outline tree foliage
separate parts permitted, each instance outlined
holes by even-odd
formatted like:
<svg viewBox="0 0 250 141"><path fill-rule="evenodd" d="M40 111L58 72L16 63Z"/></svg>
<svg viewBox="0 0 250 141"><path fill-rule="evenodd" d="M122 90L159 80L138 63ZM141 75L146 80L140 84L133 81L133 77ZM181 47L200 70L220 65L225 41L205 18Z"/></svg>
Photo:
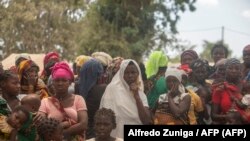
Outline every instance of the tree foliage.
<svg viewBox="0 0 250 141"><path fill-rule="evenodd" d="M0 39L4 39L4 46L3 51L5 56L13 52L41 53L56 50L60 52L63 58L71 59L77 55L82 54L89 55L96 51L104 51L114 56L119 56L128 57L140 60L143 55L148 53L153 49L163 49L168 45L175 41L174 34L178 32L176 25L180 18L180 13L187 10L194 11L195 9L194 4L196 0L96 0L92 3L86 5L84 0L0 0Z"/></svg>
<svg viewBox="0 0 250 141"><path fill-rule="evenodd" d="M42 53L50 51L56 51L61 52L62 56L70 58L78 47L74 40L76 30L78 32L80 27L76 16L79 16L79 10L84 10L84 5L83 1L79 0L25 0L10 0L5 2L0 0L0 36L4 41L4 46L3 51L5 56L6 56L13 52Z"/></svg>
<svg viewBox="0 0 250 141"><path fill-rule="evenodd" d="M192 11L195 11L194 4L195 0L100 0L92 4L87 12L87 14L83 21L83 24L85 28L79 36L79 46L81 47L80 52L84 54L89 54L95 51L104 51L109 53L113 56L119 56L130 57L135 59L140 60L144 53L148 53L153 49L162 49L172 42L173 42L173 34L177 33L176 25L180 18L179 14L184 11L188 9Z"/></svg>

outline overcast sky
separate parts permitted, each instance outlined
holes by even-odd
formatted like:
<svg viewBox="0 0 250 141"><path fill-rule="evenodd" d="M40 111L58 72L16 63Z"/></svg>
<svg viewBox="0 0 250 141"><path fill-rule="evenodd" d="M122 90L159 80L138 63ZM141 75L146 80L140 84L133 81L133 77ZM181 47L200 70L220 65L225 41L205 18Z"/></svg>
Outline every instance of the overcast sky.
<svg viewBox="0 0 250 141"><path fill-rule="evenodd" d="M182 39L189 40L192 44L197 45L196 49L199 54L202 50L202 46L203 40L206 40L214 42L221 39L221 27L223 26L225 27L224 38L224 42L228 44L233 51L233 56L242 58L242 51L245 45L250 44L250 0L198 0L196 4L195 4L197 8L195 12L186 12L181 15L181 19L178 25L179 35Z"/></svg>

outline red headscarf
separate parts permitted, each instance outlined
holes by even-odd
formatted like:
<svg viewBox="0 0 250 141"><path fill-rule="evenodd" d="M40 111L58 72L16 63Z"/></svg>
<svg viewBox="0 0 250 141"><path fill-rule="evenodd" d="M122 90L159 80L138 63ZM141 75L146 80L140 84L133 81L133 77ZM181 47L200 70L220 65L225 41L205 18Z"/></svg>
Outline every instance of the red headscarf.
<svg viewBox="0 0 250 141"><path fill-rule="evenodd" d="M74 75L68 64L65 62L59 62L55 64L52 69L52 73L51 76L52 74L52 79L63 78L65 78L69 80L73 81L74 77Z"/></svg>
<svg viewBox="0 0 250 141"><path fill-rule="evenodd" d="M50 60L54 59L52 60L55 60L59 61L59 54L55 52L50 52L48 53L47 53L44 59L44 67Z"/></svg>

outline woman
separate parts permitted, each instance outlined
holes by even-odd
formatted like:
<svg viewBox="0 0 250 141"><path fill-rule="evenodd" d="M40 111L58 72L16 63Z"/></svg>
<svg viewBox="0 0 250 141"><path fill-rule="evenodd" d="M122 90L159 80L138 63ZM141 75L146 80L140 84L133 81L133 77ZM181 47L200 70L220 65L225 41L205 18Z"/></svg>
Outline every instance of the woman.
<svg viewBox="0 0 250 141"><path fill-rule="evenodd" d="M1 114L7 115L17 106L21 104L21 102L20 101L22 96L20 94L19 96L20 88L20 82L17 74L14 73L8 70L5 70L0 76L0 86L2 90L2 96L0 96L1 106Z"/></svg>
<svg viewBox="0 0 250 141"><path fill-rule="evenodd" d="M60 58L58 53L56 52L50 52L46 54L43 61L44 69L40 77L46 85L48 82L49 77L51 74L51 69L57 61L58 63L60 59L58 58Z"/></svg>
<svg viewBox="0 0 250 141"><path fill-rule="evenodd" d="M167 90L164 77L164 74L167 68L168 63L168 59L166 55L161 51L154 51L151 55L150 53L149 59L146 63L145 68L146 66L146 74L149 81L146 83L150 83L146 85L151 88L147 88L149 92L147 95L149 105L150 109L153 109L157 100L161 94L166 93Z"/></svg>
<svg viewBox="0 0 250 141"><path fill-rule="evenodd" d="M108 108L113 110L116 115L117 127L112 131L111 136L116 137L123 138L123 126L129 124L151 124L150 112L149 110L146 96L143 91L143 82L142 82L140 69L138 65L135 61L130 59L126 59L121 63L119 71L115 75L110 83L107 87L101 100L100 107Z"/></svg>
<svg viewBox="0 0 250 141"><path fill-rule="evenodd" d="M54 118L60 121L63 128L63 133L64 137L66 140L75 141L80 141L84 140L84 133L87 127L87 110L86 105L84 100L81 96L68 93L68 88L73 81L74 77L73 73L66 62L59 62L54 65L54 66L52 70L52 80L53 86L55 90L55 95L51 97L43 99L41 102L41 105L38 114L35 119L35 121L39 121L44 117L46 116L50 118Z"/></svg>
<svg viewBox="0 0 250 141"><path fill-rule="evenodd" d="M103 72L103 67L96 59L92 59L88 61L83 65L79 75L79 81L80 95L83 96L86 102L87 107L88 111L87 110L88 116L88 128L86 134L86 140L95 136L94 131L94 116L96 112L99 108L101 99L105 90L106 86L106 84L100 84L98 81Z"/></svg>
<svg viewBox="0 0 250 141"><path fill-rule="evenodd" d="M165 74L165 78L167 86L170 90L168 93L163 94L159 97L154 116L154 124L161 125L185 125L189 124L188 113L191 103L191 96L187 93L185 93L185 89L181 82L182 82L182 74L179 70L171 68L168 68Z"/></svg>
<svg viewBox="0 0 250 141"><path fill-rule="evenodd" d="M237 110L241 115L246 123L250 123L250 116L246 114L246 112L244 108L241 103L242 95L240 91L242 86L241 79L242 73L242 69L240 61L234 58L230 58L226 63L226 70L225 81L223 85L219 87L219 86L213 91L212 100L212 116L214 123L219 124L225 124L225 122L227 118L226 114L231 110Z"/></svg>
<svg viewBox="0 0 250 141"><path fill-rule="evenodd" d="M19 78L21 85L21 93L24 94L30 94L35 93L39 95L41 99L47 97L48 97L48 91L47 87L42 80L38 78L39 67L36 63L31 60L23 60L18 67L18 72Z"/></svg>

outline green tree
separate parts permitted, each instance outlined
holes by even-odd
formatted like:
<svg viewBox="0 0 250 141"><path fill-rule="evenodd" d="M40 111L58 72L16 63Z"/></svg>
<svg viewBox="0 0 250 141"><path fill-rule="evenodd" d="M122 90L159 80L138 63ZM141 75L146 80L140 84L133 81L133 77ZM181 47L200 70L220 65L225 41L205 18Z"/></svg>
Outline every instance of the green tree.
<svg viewBox="0 0 250 141"><path fill-rule="evenodd" d="M203 46L203 50L200 54L200 57L209 61L209 62L213 62L212 56L211 55L211 51L214 45L217 44L222 44L222 43L221 41L213 42L212 42L205 40L203 42L202 48ZM228 50L228 57L229 59L232 53L232 51L227 44L223 44Z"/></svg>
<svg viewBox="0 0 250 141"><path fill-rule="evenodd" d="M4 46L3 50L5 57L11 53L25 52L30 53L44 53L50 51L58 51L65 58L71 58L76 55L77 45L75 42L75 33L81 31L78 20L84 10L84 2L81 0L15 0L0 0L0 36L4 41Z"/></svg>
<svg viewBox="0 0 250 141"><path fill-rule="evenodd" d="M77 40L80 47L80 53L85 54L90 54L95 51L103 51L107 52L113 56L121 56L133 58L137 60L141 60L143 55L148 53L154 49L164 49L168 45L175 41L174 34L177 33L176 25L180 18L180 12L185 12L187 9L191 11L195 10L194 4L196 0L126 0L100 0L90 5L85 18L83 20L81 25L85 27L81 34L80 33Z"/></svg>

